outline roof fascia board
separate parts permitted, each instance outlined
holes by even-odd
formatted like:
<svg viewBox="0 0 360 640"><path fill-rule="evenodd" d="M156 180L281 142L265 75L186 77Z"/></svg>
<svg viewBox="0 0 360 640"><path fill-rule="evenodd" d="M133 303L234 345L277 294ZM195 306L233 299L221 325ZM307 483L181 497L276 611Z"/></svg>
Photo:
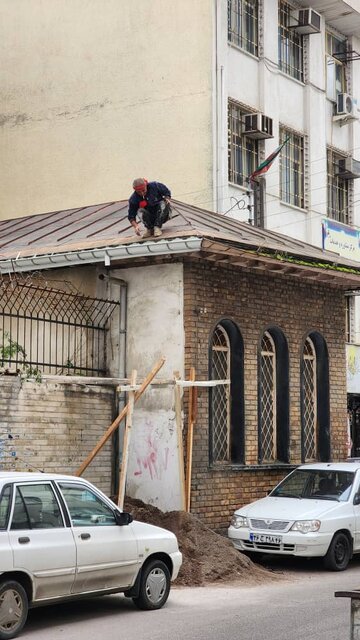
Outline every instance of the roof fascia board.
<svg viewBox="0 0 360 640"><path fill-rule="evenodd" d="M196 252L201 250L202 238L196 237L190 237L185 239L179 238L171 240L162 240L155 242L135 243L130 245L110 246L99 249L91 249L39 255L27 256L23 256L19 253L17 257L13 259L0 260L0 273L4 274L11 273L25 272L43 269L51 269L88 264L95 264L102 263L106 266L110 266L111 262L134 257L148 257L156 255L172 255Z"/></svg>

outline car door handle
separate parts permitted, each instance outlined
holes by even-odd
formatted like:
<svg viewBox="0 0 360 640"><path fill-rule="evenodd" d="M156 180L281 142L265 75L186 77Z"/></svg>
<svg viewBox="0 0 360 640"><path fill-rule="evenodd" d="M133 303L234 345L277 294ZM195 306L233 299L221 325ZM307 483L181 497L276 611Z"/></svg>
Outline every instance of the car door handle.
<svg viewBox="0 0 360 640"><path fill-rule="evenodd" d="M21 544L26 544L30 542L30 538L26 536L22 537L20 537L18 538L18 542Z"/></svg>
<svg viewBox="0 0 360 640"><path fill-rule="evenodd" d="M84 540L89 539L91 537L89 533L81 533L79 537Z"/></svg>

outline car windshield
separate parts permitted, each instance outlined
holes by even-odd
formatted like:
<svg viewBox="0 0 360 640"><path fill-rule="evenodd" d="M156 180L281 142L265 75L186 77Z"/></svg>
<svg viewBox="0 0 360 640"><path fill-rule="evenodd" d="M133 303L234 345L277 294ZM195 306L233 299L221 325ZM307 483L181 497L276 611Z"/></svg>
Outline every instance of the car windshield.
<svg viewBox="0 0 360 640"><path fill-rule="evenodd" d="M354 473L350 472L335 470L297 469L283 480L270 494L273 497L281 497L300 498L323 500L347 501L349 497L354 477Z"/></svg>

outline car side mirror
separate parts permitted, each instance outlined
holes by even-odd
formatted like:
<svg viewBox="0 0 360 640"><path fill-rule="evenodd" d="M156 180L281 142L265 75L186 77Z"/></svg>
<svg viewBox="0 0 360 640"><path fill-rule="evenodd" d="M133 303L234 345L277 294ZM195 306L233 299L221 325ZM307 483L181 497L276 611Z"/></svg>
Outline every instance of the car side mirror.
<svg viewBox="0 0 360 640"><path fill-rule="evenodd" d="M353 502L354 505L359 505L360 503L360 492L357 492L354 497Z"/></svg>
<svg viewBox="0 0 360 640"><path fill-rule="evenodd" d="M130 513L126 512L120 512L116 511L115 514L116 520L116 524L120 526L128 525L133 521L133 517Z"/></svg>

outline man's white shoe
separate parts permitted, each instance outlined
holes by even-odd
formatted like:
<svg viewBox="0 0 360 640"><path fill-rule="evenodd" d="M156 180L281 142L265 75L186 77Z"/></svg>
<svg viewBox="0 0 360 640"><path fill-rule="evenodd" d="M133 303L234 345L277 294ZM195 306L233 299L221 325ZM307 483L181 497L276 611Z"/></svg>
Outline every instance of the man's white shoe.
<svg viewBox="0 0 360 640"><path fill-rule="evenodd" d="M152 236L153 235L152 232L154 230L150 229L146 229L144 233L142 234L142 238L147 238Z"/></svg>
<svg viewBox="0 0 360 640"><path fill-rule="evenodd" d="M155 226L154 229L154 237L158 237L162 235L162 232L160 228Z"/></svg>

